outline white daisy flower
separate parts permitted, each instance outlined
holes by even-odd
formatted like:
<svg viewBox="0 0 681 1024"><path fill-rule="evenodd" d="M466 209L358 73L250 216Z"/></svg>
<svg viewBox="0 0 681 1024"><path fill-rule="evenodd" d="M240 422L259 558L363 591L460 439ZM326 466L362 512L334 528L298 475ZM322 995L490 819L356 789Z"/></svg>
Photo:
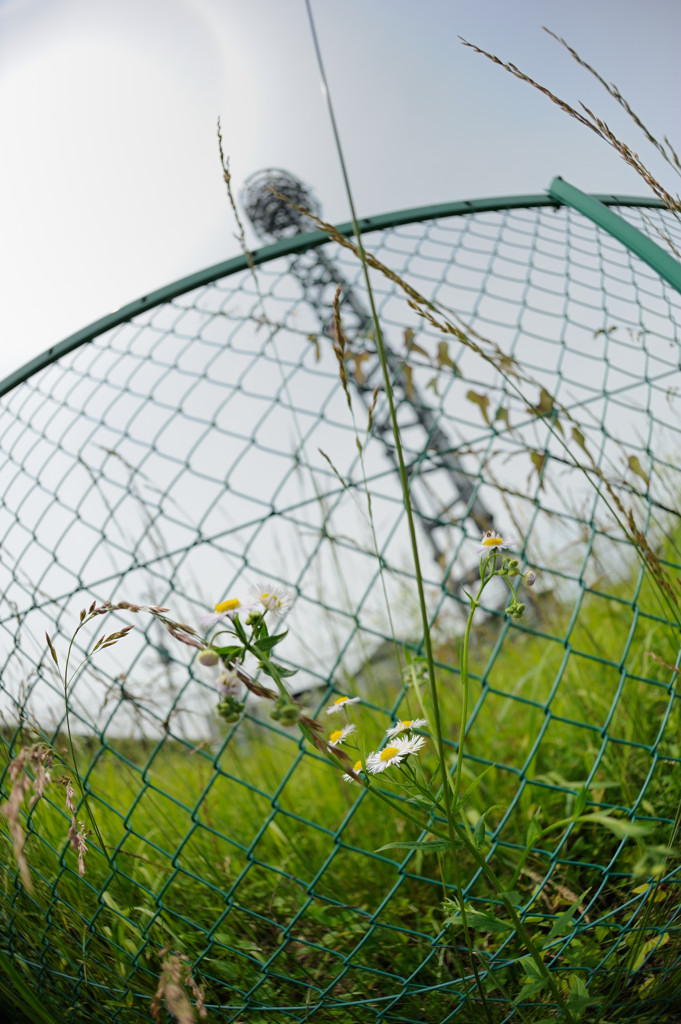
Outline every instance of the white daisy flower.
<svg viewBox="0 0 681 1024"><path fill-rule="evenodd" d="M427 727L427 720L423 718L418 719L408 720L399 720L395 725L388 729L386 733L387 737L394 737L411 729L417 729Z"/></svg>
<svg viewBox="0 0 681 1024"><path fill-rule="evenodd" d="M400 753L403 758L419 751L427 742L426 738L418 735L410 735L397 741Z"/></svg>
<svg viewBox="0 0 681 1024"><path fill-rule="evenodd" d="M358 759L353 766L353 771L356 775L363 771L362 761ZM343 780L349 783L357 781L350 775L345 772L342 776Z"/></svg>
<svg viewBox="0 0 681 1024"><path fill-rule="evenodd" d="M326 708L326 714L332 714L340 710L347 705L360 701L360 697L351 697L343 696L334 701L331 705Z"/></svg>
<svg viewBox="0 0 681 1024"><path fill-rule="evenodd" d="M516 543L515 539L509 538L505 539L495 531L491 530L487 530L483 535L480 546L476 550L478 553L485 552L489 553L495 551L514 546Z"/></svg>
<svg viewBox="0 0 681 1024"><path fill-rule="evenodd" d="M366 760L367 770L374 774L384 771L387 767L400 764L404 758L421 749L427 741L425 737L410 735L400 739L395 739L388 745L381 750L370 754Z"/></svg>
<svg viewBox="0 0 681 1024"><path fill-rule="evenodd" d="M327 743L329 747L335 747L344 742L349 735L356 731L357 726L354 724L349 724L340 729L334 731L328 738Z"/></svg>
<svg viewBox="0 0 681 1024"><path fill-rule="evenodd" d="M367 770L373 774L383 772L386 768L400 763L404 756L401 751L400 746L400 740L388 745L381 750L371 753L366 759Z"/></svg>
<svg viewBox="0 0 681 1024"><path fill-rule="evenodd" d="M281 615L290 608L296 596L294 591L272 584L264 585L259 583L249 590L249 598L256 604L261 604L266 610Z"/></svg>
<svg viewBox="0 0 681 1024"><path fill-rule="evenodd" d="M215 611L199 618L199 622L206 631L218 623L227 619L233 620L236 613L241 614L254 608L258 604L258 600L242 602L239 598L232 598L215 605Z"/></svg>

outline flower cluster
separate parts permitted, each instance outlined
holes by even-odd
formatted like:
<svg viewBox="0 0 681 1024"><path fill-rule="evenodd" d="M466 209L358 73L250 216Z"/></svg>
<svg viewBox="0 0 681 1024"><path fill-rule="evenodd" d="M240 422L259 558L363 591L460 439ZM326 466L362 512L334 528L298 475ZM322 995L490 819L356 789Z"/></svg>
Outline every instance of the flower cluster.
<svg viewBox="0 0 681 1024"><path fill-rule="evenodd" d="M534 571L528 570L521 574L518 559L500 554L503 549L515 547L517 542L510 538L504 538L496 531L489 529L483 534L481 542L476 551L481 554L480 566L481 580L481 585L478 598L488 582L495 576L505 579L511 592L511 602L505 607L505 612L509 617L518 619L523 616L526 606L517 599L517 587L510 582L512 578L521 577L518 582L522 582L528 587L532 587L537 579ZM473 607L477 607L477 599L474 599Z"/></svg>
<svg viewBox="0 0 681 1024"><path fill-rule="evenodd" d="M204 629L208 630L219 623L227 621L234 621L236 614L241 615L252 612L260 606L263 610L260 614L271 612L282 616L291 606L295 597L294 592L273 584L266 585L258 583L247 590L243 600L239 598L230 598L215 605L214 612L204 615L199 620Z"/></svg>
<svg viewBox="0 0 681 1024"><path fill-rule="evenodd" d="M405 736L400 734L427 726L426 718L399 720L386 731L386 739L390 740L387 745L368 754L365 759L356 760L352 768L352 773L344 773L342 777L346 782L354 782L361 774L367 781L367 776L383 772L387 768L400 765L409 755L417 753L427 742L425 737L412 733ZM348 723L343 727L333 731L327 739L328 751L335 754L337 748L356 732L357 726L353 723ZM341 696L326 708L326 714L333 714L341 710L347 710L348 706L360 701L359 697Z"/></svg>
<svg viewBox="0 0 681 1024"><path fill-rule="evenodd" d="M283 676L292 675L293 671L271 660L271 651L286 636L285 632L275 635L270 634L266 622L267 615L281 616L293 603L294 593L272 584L268 585L259 584L248 589L243 599L235 597L229 598L215 605L214 611L200 618L200 624L206 632L219 625L223 627L202 645L196 660L205 667L222 667L217 681L218 697L218 713L229 723L237 722L245 710L245 702L239 698L244 688L257 695L275 701L271 717L287 726L296 724L301 718L299 705L291 699L281 681ZM278 693L256 682L242 666L248 654L255 657L260 670L274 680L278 688ZM218 641L218 637L225 633L232 634L231 642ZM243 623L240 616L245 616Z"/></svg>

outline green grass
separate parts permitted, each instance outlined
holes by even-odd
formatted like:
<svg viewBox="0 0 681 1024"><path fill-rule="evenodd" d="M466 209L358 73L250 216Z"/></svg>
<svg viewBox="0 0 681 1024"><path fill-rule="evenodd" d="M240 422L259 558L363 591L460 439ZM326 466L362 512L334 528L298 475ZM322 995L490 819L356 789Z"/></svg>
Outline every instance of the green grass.
<svg viewBox="0 0 681 1024"><path fill-rule="evenodd" d="M188 956L213 1018L228 1021L442 1021L462 1005L454 1019L467 1023L487 1019L472 981L470 958L456 921L446 929L442 900L454 896L451 858L396 849L375 853L385 843L418 839L418 828L355 785L348 785L320 754L266 718L248 717L213 750L178 742L78 741L81 765L114 870L95 846L89 847L85 878L79 878L60 789L53 785L29 814L26 852L36 888L31 896L19 884L10 839L2 835L3 951L56 1020L147 1021L165 949ZM679 707L672 672L647 654L674 663L674 642L645 586L631 602L631 581L623 581L606 595L584 591L577 619L548 595L539 595L519 626L496 615L481 616L470 651L473 695L463 777L467 787L486 769L473 790L465 812L471 825L491 806L481 847L516 901L527 910L526 923L538 944L554 943L544 955L575 1008L584 981L590 1001L582 1010L582 1021L660 1021L679 997L676 859L666 856L677 813L681 756ZM463 850L458 857L469 907L481 914L471 935L492 1021L502 1023L515 1011L518 1020L554 1019L548 1001L530 988L521 959L527 951L504 923L507 914ZM414 689L403 689L397 666L385 660L360 672L357 687L365 702L352 711L368 750L376 748L399 696L401 717L420 714ZM455 761L460 695L455 639L435 647L448 757ZM572 814L581 799L585 815L597 812L645 826L649 832L628 836L594 820L541 831ZM432 749L422 760L427 771L435 767ZM387 772L376 782L390 790Z"/></svg>

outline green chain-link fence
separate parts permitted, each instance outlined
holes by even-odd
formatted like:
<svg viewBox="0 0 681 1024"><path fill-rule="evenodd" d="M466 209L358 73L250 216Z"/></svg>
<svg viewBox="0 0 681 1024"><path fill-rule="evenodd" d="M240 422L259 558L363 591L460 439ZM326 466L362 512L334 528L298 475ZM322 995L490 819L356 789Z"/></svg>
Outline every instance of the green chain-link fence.
<svg viewBox="0 0 681 1024"><path fill-rule="evenodd" d="M529 830L538 805L564 818L584 788L587 808L606 808L623 822L621 833L565 828L543 839L517 880L528 922L549 928L571 907L569 922L555 930L550 969L575 969L589 990L622 988L608 1019L638 1020L646 1006L670 1021L681 1003L677 867L664 847L674 827L681 753L674 645L664 610L612 514L614 494L674 578L679 488L679 293L652 267L588 217L548 195L456 204L377 218L362 224L365 249L462 324L492 360L486 361L418 316L397 282L373 271L380 316L392 356L442 687L456 692L463 582L476 568L475 543L486 524L512 534L538 581L521 622L507 622L494 601L479 615L473 666L477 688L465 761L471 778L489 764L488 856L518 859L523 845L509 824L515 814ZM3 747L7 764L39 729L61 750L65 744L64 694L43 638L47 629L62 659L81 608L93 601L162 605L188 623L248 582L273 581L296 590L283 649L295 690L314 715L339 693L357 693L377 737L407 708L402 656L422 654L403 506L381 389L368 434L366 408L378 383L359 264L353 255L320 234L277 243L179 282L91 326L4 382L1 416L0 537ZM35 891L27 892L5 835L1 871L2 955L57 1020L147 1021L165 950L183 955L205 994L210 1019L230 1021L432 1021L484 1019L462 937L437 914L444 893L437 865L414 851L374 852L387 841L413 837L402 821L381 820L367 795L341 779L295 729L281 729L252 696L242 721L228 726L215 715L215 679L153 619L113 612L110 631L134 620L136 629L79 675L68 695L73 742L111 862L91 842L80 879L60 788L53 786L22 816ZM509 997L520 955L507 933L480 934L480 970L499 981L488 989L488 1011L497 1022L528 1012ZM680 242L678 222L655 202L611 197L606 206L652 240ZM363 463L329 337L336 282L349 343L348 376ZM479 875L471 871L466 890L472 906L490 906ZM373 535L365 494L372 494ZM446 738L455 759L456 730Z"/></svg>

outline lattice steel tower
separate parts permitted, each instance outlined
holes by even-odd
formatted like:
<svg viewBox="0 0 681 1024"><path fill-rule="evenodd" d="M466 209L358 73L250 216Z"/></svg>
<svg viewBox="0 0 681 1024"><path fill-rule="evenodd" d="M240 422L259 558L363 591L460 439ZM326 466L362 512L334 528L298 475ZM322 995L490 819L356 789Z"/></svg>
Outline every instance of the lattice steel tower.
<svg viewBox="0 0 681 1024"><path fill-rule="evenodd" d="M405 450L415 458L408 468L410 475L410 492L413 508L428 538L436 561L443 566L445 555L437 534L452 521L471 519L480 531L493 527L493 516L475 492L477 479L469 474L454 453L452 443L437 420L432 407L412 380L408 394L403 361L386 341L386 353L396 404L403 415L401 427ZM286 200L316 216L321 215L321 206L310 188L290 173L281 169L269 168L252 175L245 183L241 196L242 205L258 237L268 243L318 229L315 222ZM322 333L334 340L333 303L336 287L341 286L340 306L344 331L353 350L357 340L371 338L373 325L370 313L337 264L320 247L290 258L290 272L300 284L305 301L316 313ZM374 344L363 367L363 381L349 374L352 385L368 410L375 387L381 383L381 368ZM373 430L392 462L398 465L388 411L384 415L375 417ZM430 453L424 463L422 456L427 449ZM405 422L404 411L409 409L409 417Z"/></svg>

